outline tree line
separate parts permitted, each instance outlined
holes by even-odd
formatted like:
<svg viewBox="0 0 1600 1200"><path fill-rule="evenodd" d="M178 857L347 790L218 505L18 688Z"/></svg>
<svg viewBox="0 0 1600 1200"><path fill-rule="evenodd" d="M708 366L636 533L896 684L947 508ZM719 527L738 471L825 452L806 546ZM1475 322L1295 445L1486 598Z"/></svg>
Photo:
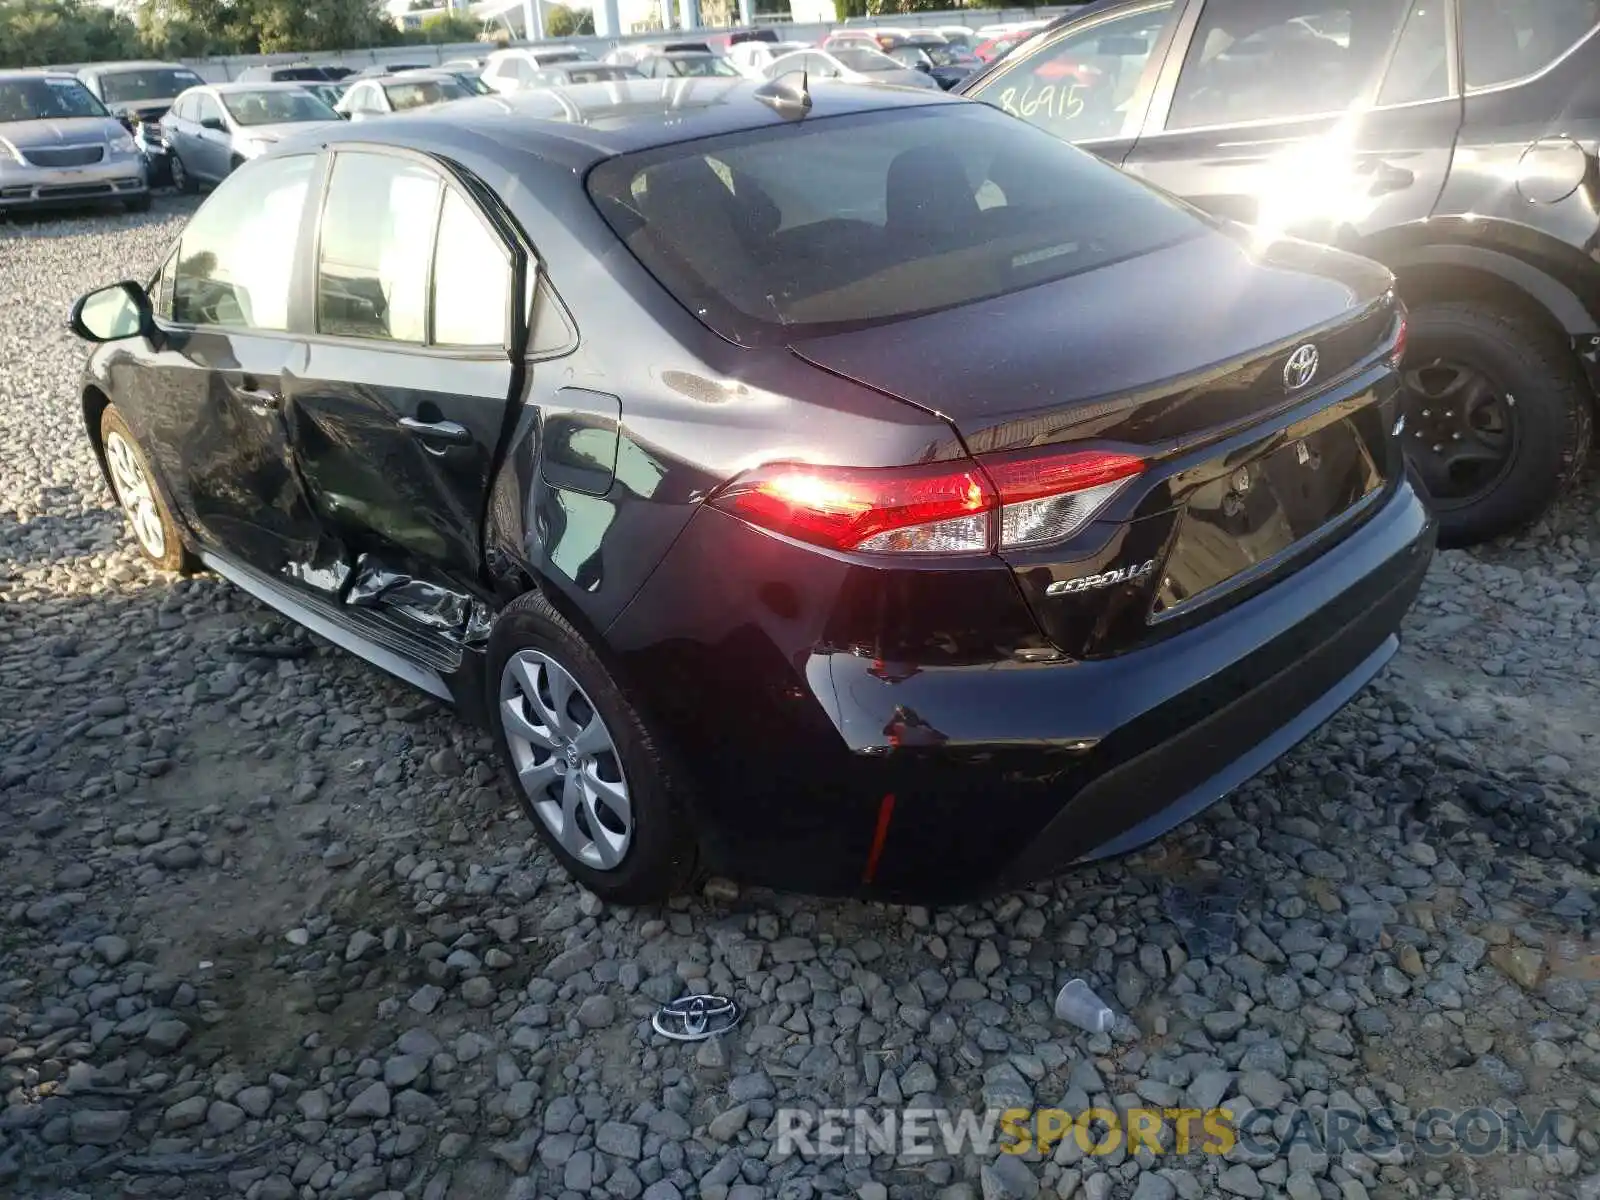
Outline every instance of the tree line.
<svg viewBox="0 0 1600 1200"><path fill-rule="evenodd" d="M302 0L143 0L134 16L91 0L0 0L0 67L21 67L148 58L171 59L220 55L347 50L372 47L478 41L483 36L481 22L467 13L437 13L424 18L421 29L400 30L389 16L381 0L318 0L314 6ZM564 37L592 31L592 14L558 5L545 5L546 29L551 37Z"/></svg>

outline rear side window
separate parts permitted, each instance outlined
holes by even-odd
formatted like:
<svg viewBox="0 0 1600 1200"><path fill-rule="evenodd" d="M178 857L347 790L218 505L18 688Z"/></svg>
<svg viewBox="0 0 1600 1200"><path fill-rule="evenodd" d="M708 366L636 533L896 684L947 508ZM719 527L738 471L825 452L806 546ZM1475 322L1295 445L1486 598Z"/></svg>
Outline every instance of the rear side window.
<svg viewBox="0 0 1600 1200"><path fill-rule="evenodd" d="M1510 82L1535 74L1562 56L1600 24L1600 0L1460 0L1465 81L1467 88L1480 88Z"/></svg>
<svg viewBox="0 0 1600 1200"><path fill-rule="evenodd" d="M163 290L170 289L157 303L178 324L278 331L288 329L291 274L314 157L305 155L262 160L237 170L220 184L184 230L170 275L164 269Z"/></svg>
<svg viewBox="0 0 1600 1200"><path fill-rule="evenodd" d="M1178 129L1333 113L1347 110L1372 93L1411 6L1409 0L1207 0L1179 76L1167 127Z"/></svg>
<svg viewBox="0 0 1600 1200"><path fill-rule="evenodd" d="M322 220L317 275L317 325L322 333L418 344L425 342L429 258L439 206L441 182L433 172L407 159L362 153L340 153L335 160Z"/></svg>
<svg viewBox="0 0 1600 1200"><path fill-rule="evenodd" d="M652 274L708 326L740 343L769 342L880 323L1026 289L1197 235L1206 227L1193 212L1083 152L984 105L939 105L798 122L613 158L590 171L588 189L606 220Z"/></svg>
<svg viewBox="0 0 1600 1200"><path fill-rule="evenodd" d="M493 234L458 192L446 190L440 217L434 263L434 344L463 348L504 345L512 279L510 261L502 242Z"/></svg>

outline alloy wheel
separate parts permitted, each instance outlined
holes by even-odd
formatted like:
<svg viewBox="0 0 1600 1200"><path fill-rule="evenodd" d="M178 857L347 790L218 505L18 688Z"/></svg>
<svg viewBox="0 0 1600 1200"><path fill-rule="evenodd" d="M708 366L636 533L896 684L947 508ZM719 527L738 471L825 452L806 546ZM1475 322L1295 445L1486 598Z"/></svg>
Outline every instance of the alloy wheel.
<svg viewBox="0 0 1600 1200"><path fill-rule="evenodd" d="M171 155L169 167L170 166L171 181L174 188L181 192L186 190L188 182L187 172L175 150Z"/></svg>
<svg viewBox="0 0 1600 1200"><path fill-rule="evenodd" d="M1504 476L1516 455L1517 431L1513 397L1478 369L1459 362L1437 358L1429 363L1406 367L1403 378L1407 389L1405 452L1421 476L1431 500L1439 507L1459 506L1478 498Z"/></svg>
<svg viewBox="0 0 1600 1200"><path fill-rule="evenodd" d="M562 848L585 865L602 871L617 868L628 851L633 835L633 817L628 785L611 731L583 688L567 669L543 652L527 648L512 655L502 671L499 702L501 723L519 782L533 810Z"/></svg>
<svg viewBox="0 0 1600 1200"><path fill-rule="evenodd" d="M166 554L166 543L160 512L151 483L137 453L121 433L113 431L106 436L105 451L114 492L141 547L152 558L159 560Z"/></svg>

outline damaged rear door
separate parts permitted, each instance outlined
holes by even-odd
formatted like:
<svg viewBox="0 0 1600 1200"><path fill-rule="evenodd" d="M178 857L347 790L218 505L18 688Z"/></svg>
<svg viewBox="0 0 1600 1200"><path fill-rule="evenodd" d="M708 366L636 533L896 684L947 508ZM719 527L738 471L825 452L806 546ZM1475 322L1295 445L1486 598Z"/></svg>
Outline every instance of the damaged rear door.
<svg viewBox="0 0 1600 1200"><path fill-rule="evenodd" d="M399 150L364 147L332 154L311 281L312 324L305 366L288 396L291 440L308 492L337 549L341 597L350 604L389 609L458 641L471 640L480 574L483 513L510 400L523 375L512 362L512 302L522 270L515 244L465 189L428 158Z"/></svg>

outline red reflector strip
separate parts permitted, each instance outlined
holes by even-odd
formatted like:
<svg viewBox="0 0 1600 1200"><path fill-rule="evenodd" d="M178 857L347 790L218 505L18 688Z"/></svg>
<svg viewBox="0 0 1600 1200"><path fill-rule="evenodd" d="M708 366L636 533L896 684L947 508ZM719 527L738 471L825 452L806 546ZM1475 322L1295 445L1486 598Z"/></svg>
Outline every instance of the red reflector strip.
<svg viewBox="0 0 1600 1200"><path fill-rule="evenodd" d="M871 884L875 877L891 821L895 804L895 797L892 792L883 796L880 805L874 835L864 869L862 879L862 884Z"/></svg>

